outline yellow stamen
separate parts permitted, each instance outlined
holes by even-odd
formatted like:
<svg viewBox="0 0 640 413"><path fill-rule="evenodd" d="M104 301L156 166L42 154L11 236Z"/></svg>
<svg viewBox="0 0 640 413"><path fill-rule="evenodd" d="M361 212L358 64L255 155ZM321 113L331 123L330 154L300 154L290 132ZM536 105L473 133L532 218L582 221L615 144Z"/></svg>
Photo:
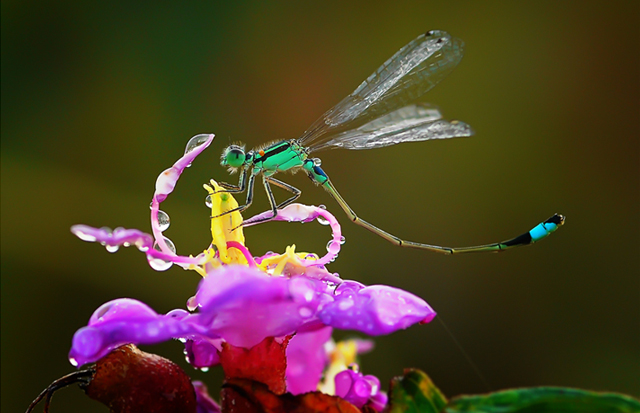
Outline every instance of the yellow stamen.
<svg viewBox="0 0 640 413"><path fill-rule="evenodd" d="M242 226L243 219L240 213L237 211L211 219L211 231L213 242L219 253L220 259L224 264L248 264L247 260L241 252L235 249L227 249L227 242L231 241L235 241L243 245L245 241ZM210 180L211 186L205 184L204 187L209 193L211 200L211 216L218 216L230 210L238 207L238 203L230 193L220 192L225 190L213 180Z"/></svg>

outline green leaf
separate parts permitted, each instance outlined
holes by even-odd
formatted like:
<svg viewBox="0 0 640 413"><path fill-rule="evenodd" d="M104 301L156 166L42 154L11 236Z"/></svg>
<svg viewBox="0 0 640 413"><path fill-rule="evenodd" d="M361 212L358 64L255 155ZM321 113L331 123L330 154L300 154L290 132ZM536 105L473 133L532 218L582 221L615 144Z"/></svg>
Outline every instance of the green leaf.
<svg viewBox="0 0 640 413"><path fill-rule="evenodd" d="M484 395L470 396L459 396L452 399L446 407L446 413L472 412L483 413L564 413L572 413L576 412L585 413L640 413L640 401L629 396L613 393L606 393L567 388L551 387L537 387L533 388L516 389L497 392Z"/></svg>
<svg viewBox="0 0 640 413"><path fill-rule="evenodd" d="M389 393L389 413L438 413L442 411L447 404L447 400L426 374L420 370L414 369L406 369L403 377L395 377L391 382Z"/></svg>

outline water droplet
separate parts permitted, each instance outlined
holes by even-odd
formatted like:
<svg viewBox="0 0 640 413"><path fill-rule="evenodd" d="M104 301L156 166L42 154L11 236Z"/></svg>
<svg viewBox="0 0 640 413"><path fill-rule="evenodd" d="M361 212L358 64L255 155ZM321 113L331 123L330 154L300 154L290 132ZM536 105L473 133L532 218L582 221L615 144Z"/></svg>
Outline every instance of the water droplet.
<svg viewBox="0 0 640 413"><path fill-rule="evenodd" d="M207 197L205 199L205 204L207 208L212 208L212 202L211 195L207 195Z"/></svg>
<svg viewBox="0 0 640 413"><path fill-rule="evenodd" d="M71 364L75 367L79 366L78 365L78 363L76 359L72 357L68 357L70 358L68 359L70 363Z"/></svg>
<svg viewBox="0 0 640 413"><path fill-rule="evenodd" d="M98 240L97 239L95 236L88 234L85 233L79 230L77 230L73 232L78 238L84 241L90 242L94 242Z"/></svg>
<svg viewBox="0 0 640 413"><path fill-rule="evenodd" d="M162 232L169 228L170 224L170 219L167 213L159 209L157 217L158 221L158 229Z"/></svg>
<svg viewBox="0 0 640 413"><path fill-rule="evenodd" d="M108 252L113 253L117 252L119 248L119 245L106 245L105 247Z"/></svg>
<svg viewBox="0 0 640 413"><path fill-rule="evenodd" d="M152 255L147 255L147 257L149 264L154 270L159 271L165 271L169 269L173 264L173 262L151 256ZM172 241L165 237L164 240L168 248L174 253L176 253L176 248ZM157 242L154 245L154 249L160 251L160 247Z"/></svg>
<svg viewBox="0 0 640 413"><path fill-rule="evenodd" d="M123 242L123 246L125 247L129 247L131 244L128 242Z"/></svg>
<svg viewBox="0 0 640 413"><path fill-rule="evenodd" d="M321 209L325 210L328 208L323 204L321 204L317 207Z"/></svg>
<svg viewBox="0 0 640 413"><path fill-rule="evenodd" d="M319 224L320 223L322 225L328 225L330 224L329 220L328 220L322 216L319 216L316 218Z"/></svg>
<svg viewBox="0 0 640 413"><path fill-rule="evenodd" d="M308 318L313 314L312 310L306 307L303 307L299 308L298 312L301 318Z"/></svg>
<svg viewBox="0 0 640 413"><path fill-rule="evenodd" d="M168 248L174 253L176 253L176 248L174 244L169 238L165 237L164 236L164 240ZM158 250L160 250L159 246L157 244L153 246Z"/></svg>
<svg viewBox="0 0 640 413"><path fill-rule="evenodd" d="M313 161L315 166L321 166L321 159L317 158L314 158Z"/></svg>
<svg viewBox="0 0 640 413"><path fill-rule="evenodd" d="M339 241L340 245L344 245L346 241L346 238L343 236L342 235L339 239Z"/></svg>
<svg viewBox="0 0 640 413"><path fill-rule="evenodd" d="M332 240L328 242L327 247L326 247L328 252L332 254L337 254L340 250L340 244L337 242Z"/></svg>
<svg viewBox="0 0 640 413"><path fill-rule="evenodd" d="M196 310L198 307L198 303L196 299L196 296L191 296L187 301L187 309L192 312Z"/></svg>
<svg viewBox="0 0 640 413"><path fill-rule="evenodd" d="M206 373L207 372L209 371L209 367L201 367L200 369L201 371Z"/></svg>
<svg viewBox="0 0 640 413"><path fill-rule="evenodd" d="M191 152L196 149L202 145L207 141L210 136L209 134L200 134L192 137L188 142L185 149L185 155Z"/></svg>
<svg viewBox="0 0 640 413"><path fill-rule="evenodd" d="M149 247L146 245L144 243L142 239L139 239L135 241L135 245L138 249L139 251L144 252L148 251Z"/></svg>
<svg viewBox="0 0 640 413"><path fill-rule="evenodd" d="M154 256L147 255L148 262L151 268L157 271L165 271L169 269L173 264L172 262L163 260L162 259L153 257Z"/></svg>

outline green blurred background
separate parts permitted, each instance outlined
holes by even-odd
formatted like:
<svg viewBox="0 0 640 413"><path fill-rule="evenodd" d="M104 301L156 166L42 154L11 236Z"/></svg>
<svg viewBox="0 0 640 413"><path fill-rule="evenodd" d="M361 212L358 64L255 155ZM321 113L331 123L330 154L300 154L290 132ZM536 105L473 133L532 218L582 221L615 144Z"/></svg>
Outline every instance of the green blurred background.
<svg viewBox="0 0 640 413"><path fill-rule="evenodd" d="M371 222L409 240L457 246L497 241L519 234L557 211L567 215L567 225L543 243L506 253L449 257L396 247L348 222L333 200L303 175L281 177L303 190L302 203L325 204L341 220L347 243L330 270L367 284L384 283L412 291L431 303L493 390L517 386L556 385L625 392L640 397L639 225L639 65L640 17L638 1L573 2L315 2L311 3L203 2L187 6L163 2L2 1L2 412L22 411L49 382L74 370L65 359L72 335L101 303L119 297L136 297L160 312L182 307L195 290L199 277L176 267L160 274L150 269L143 255L131 248L113 254L71 236L69 226L78 224L149 229L148 208L157 174L179 158L188 139L198 133L216 133L216 140L185 174L176 191L163 206L173 220L167 233L182 254L199 253L210 241L202 183L211 178L233 181L218 163L220 151L231 141L241 140L251 147L270 140L297 137L321 114L345 96L398 49L427 29L443 29L466 41L466 55L458 69L427 96L449 118L461 118L477 130L474 138L401 145L372 151L329 151L321 154L324 168L356 212ZM443 326L438 321L377 339L377 349L361 361L363 371L378 375L384 383L410 365L425 370L447 396L488 390ZM323 252L330 233L323 226L271 223L245 230L248 245L256 255L295 243L300 250ZM51 411L108 411L73 388L56 394ZM174 341L151 349L182 363L182 345ZM216 390L222 378L217 368L207 374L186 370ZM252 213L267 208L266 196L259 189Z"/></svg>

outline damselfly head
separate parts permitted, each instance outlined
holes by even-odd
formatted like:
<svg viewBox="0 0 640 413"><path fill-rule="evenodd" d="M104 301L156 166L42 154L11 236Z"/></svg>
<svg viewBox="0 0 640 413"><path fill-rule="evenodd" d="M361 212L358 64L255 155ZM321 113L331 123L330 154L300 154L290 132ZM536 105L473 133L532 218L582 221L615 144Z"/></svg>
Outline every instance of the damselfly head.
<svg viewBox="0 0 640 413"><path fill-rule="evenodd" d="M235 169L241 167L244 163L246 159L244 148L238 145L233 144L235 145L231 145L224 150L221 157L221 165L231 167L229 168Z"/></svg>

